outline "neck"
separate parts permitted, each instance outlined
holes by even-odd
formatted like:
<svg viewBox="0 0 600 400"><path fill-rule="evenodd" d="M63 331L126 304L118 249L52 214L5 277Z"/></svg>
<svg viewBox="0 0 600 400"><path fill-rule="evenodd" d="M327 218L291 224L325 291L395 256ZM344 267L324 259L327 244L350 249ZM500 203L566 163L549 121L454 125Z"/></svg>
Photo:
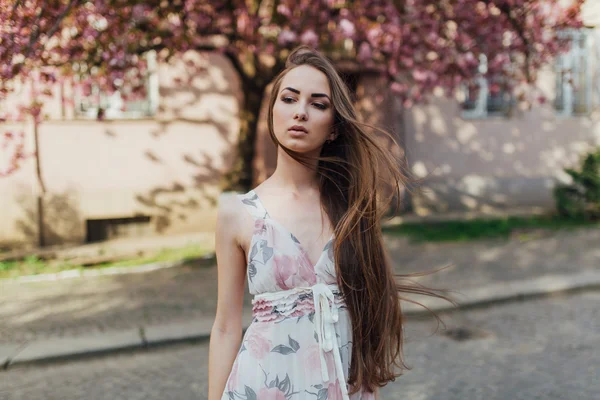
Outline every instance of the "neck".
<svg viewBox="0 0 600 400"><path fill-rule="evenodd" d="M293 193L304 192L307 190L319 190L318 177L316 169L319 160L308 160L310 166L306 166L297 161L279 147L277 158L277 167L272 175L271 179L279 182L279 186L287 188Z"/></svg>

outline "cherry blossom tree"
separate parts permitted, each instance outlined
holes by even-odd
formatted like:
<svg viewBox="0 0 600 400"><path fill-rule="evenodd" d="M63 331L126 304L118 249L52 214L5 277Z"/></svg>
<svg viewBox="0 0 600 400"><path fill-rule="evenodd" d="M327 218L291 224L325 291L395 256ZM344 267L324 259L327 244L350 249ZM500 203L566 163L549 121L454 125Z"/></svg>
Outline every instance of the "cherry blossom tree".
<svg viewBox="0 0 600 400"><path fill-rule="evenodd" d="M489 75L503 75L516 85L535 83L537 71L564 47L556 34L562 29L581 27L580 10L583 0L404 0L170 0L0 0L0 99L13 91L16 83L30 81L35 74L42 74L44 84L74 77L84 87L94 84L108 91L128 89L134 95L142 92L146 68L144 52L156 50L159 61L166 61L189 50L220 52L227 58L240 77L244 103L240 115L239 156L228 177L227 188L243 190L251 186L257 120L265 89L281 68L289 51L300 43L319 48L343 68L359 71L377 71L389 79L390 87L407 106L425 100L435 87L441 87L450 94L477 76L479 55L487 55ZM4 120L30 115L38 118L41 99L36 98L14 115L1 115ZM22 148L18 146L9 172L15 170L24 156ZM8 132L4 140L18 140L19 135Z"/></svg>

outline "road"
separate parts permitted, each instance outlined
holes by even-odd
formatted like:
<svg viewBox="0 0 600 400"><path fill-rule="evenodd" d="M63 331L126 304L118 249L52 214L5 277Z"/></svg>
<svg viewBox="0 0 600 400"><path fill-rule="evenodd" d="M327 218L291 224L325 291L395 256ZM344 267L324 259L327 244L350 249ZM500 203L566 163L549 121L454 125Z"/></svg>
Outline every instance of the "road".
<svg viewBox="0 0 600 400"><path fill-rule="evenodd" d="M382 390L382 399L425 400L511 400L532 399L591 400L600 398L600 292L584 292L575 294L518 302L489 308L444 315L447 331L440 327L437 333L435 320L409 321L406 328L407 340L405 347L406 361L413 368ZM197 344L180 345L146 351L40 366L22 367L0 372L0 400L67 400L78 399L101 400L163 400L167 399L188 400L206 399L208 342Z"/></svg>

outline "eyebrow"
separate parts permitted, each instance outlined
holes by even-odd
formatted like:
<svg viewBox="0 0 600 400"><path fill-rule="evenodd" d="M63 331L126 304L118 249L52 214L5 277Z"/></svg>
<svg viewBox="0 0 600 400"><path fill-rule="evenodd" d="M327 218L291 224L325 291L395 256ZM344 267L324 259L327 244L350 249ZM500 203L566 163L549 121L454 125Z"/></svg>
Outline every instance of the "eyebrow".
<svg viewBox="0 0 600 400"><path fill-rule="evenodd" d="M327 94L323 93L313 93L312 92L311 97L325 97L331 101L330 97ZM282 91L287 89L297 94L300 94L300 91L296 89L289 87L287 87L282 90Z"/></svg>

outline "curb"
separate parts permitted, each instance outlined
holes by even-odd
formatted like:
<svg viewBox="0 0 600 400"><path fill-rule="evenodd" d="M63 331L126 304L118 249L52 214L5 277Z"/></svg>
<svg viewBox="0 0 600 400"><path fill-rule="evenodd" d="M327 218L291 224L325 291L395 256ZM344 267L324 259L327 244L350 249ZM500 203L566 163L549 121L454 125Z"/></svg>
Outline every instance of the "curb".
<svg viewBox="0 0 600 400"><path fill-rule="evenodd" d="M6 370L16 367L46 364L56 362L82 359L105 355L129 352L185 343L194 343L209 340L214 318L207 317L194 322L174 323L152 326L135 328L114 332L96 333L77 337L55 338L19 343L0 344L0 369ZM243 316L243 329L246 330L252 319L251 313L247 312Z"/></svg>
<svg viewBox="0 0 600 400"><path fill-rule="evenodd" d="M535 278L504 282L459 291L457 290L451 291L460 295L462 299L457 299L458 308L441 299L428 297L422 304L437 312L444 312L460 310L467 310L492 306L510 302L529 300L552 295L556 295L588 290L600 289L600 270L587 270L576 274L564 275L550 274ZM430 314L428 310L409 302L403 309L406 316L418 316Z"/></svg>
<svg viewBox="0 0 600 400"><path fill-rule="evenodd" d="M209 339L214 319L210 317L193 322L175 323L135 328L123 331L83 336L75 338L58 338L34 341L27 343L0 344L0 365L5 370L16 367L79 359L111 354L143 350L185 343L198 343ZM436 312L450 312L488 307L515 301L521 301L555 295L589 290L600 289L600 270L588 270L578 274L564 275L547 275L537 278L495 284L453 292L459 294L463 299L457 300L458 308L441 299L428 297L421 303L429 309L408 302L403 305L404 315L410 318L421 317L431 315L430 310ZM250 310L245 310L242 320L243 331L247 329L252 318Z"/></svg>

